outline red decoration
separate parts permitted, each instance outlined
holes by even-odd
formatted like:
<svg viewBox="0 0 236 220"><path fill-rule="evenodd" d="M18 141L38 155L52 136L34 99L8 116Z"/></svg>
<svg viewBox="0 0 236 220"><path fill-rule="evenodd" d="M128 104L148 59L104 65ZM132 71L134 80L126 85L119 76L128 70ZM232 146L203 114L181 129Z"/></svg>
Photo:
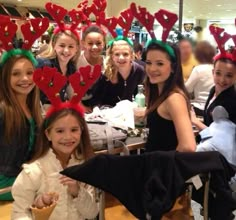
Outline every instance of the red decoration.
<svg viewBox="0 0 236 220"><path fill-rule="evenodd" d="M128 9L127 9L121 12L119 17L118 20L118 24L122 27L123 31L123 36L127 36L129 31L130 31L130 26L131 28L132 22L134 17L130 8Z"/></svg>
<svg viewBox="0 0 236 220"><path fill-rule="evenodd" d="M90 87L94 84L101 74L101 65L95 65L92 72L90 64L88 66L79 68L79 71L69 76L69 81L74 91L74 94L70 101L64 102L61 101L59 93L67 81L67 77L58 72L56 68L45 66L43 68L39 68L35 70L33 75L33 79L35 83L45 94L51 102L52 106L47 112L46 117L50 117L52 113L54 113L65 108L71 108L77 111L83 118L84 112L83 108L79 104L82 98Z"/></svg>
<svg viewBox="0 0 236 220"><path fill-rule="evenodd" d="M17 29L17 25L15 23L11 22L10 17L6 16L0 15L0 39L2 42L2 47L7 51L13 49L13 44L12 44L14 36L15 36Z"/></svg>
<svg viewBox="0 0 236 220"><path fill-rule="evenodd" d="M178 19L178 16L175 14L166 10L162 9L161 9L153 15L155 16L155 17L157 21L161 24L163 28L162 37L162 41L165 43L168 37L169 33L174 25Z"/></svg>

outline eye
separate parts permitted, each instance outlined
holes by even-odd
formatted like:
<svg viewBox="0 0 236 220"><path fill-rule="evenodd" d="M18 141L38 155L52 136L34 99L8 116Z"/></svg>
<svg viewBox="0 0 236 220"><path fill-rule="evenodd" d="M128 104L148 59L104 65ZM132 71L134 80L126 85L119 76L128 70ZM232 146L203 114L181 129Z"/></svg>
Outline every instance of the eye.
<svg viewBox="0 0 236 220"><path fill-rule="evenodd" d="M63 133L65 131L63 129L60 129L56 130L56 133Z"/></svg>
<svg viewBox="0 0 236 220"><path fill-rule="evenodd" d="M72 128L71 131L74 132L79 132L81 130L78 128Z"/></svg>
<svg viewBox="0 0 236 220"><path fill-rule="evenodd" d="M18 71L14 71L10 74L13 76L19 76L20 74L20 72Z"/></svg>
<svg viewBox="0 0 236 220"><path fill-rule="evenodd" d="M165 64L161 62L156 62L156 65L159 66L163 66Z"/></svg>
<svg viewBox="0 0 236 220"><path fill-rule="evenodd" d="M33 74L33 70L29 70L27 73L27 75L32 75Z"/></svg>
<svg viewBox="0 0 236 220"><path fill-rule="evenodd" d="M147 64L145 65L149 65L153 64L149 61L144 62Z"/></svg>
<svg viewBox="0 0 236 220"><path fill-rule="evenodd" d="M231 74L227 74L226 77L231 79L232 77L233 79L233 75Z"/></svg>
<svg viewBox="0 0 236 220"><path fill-rule="evenodd" d="M72 45L70 45L69 48L73 49L75 47Z"/></svg>
<svg viewBox="0 0 236 220"><path fill-rule="evenodd" d="M219 76L221 75L220 71L216 71L215 73L218 77Z"/></svg>

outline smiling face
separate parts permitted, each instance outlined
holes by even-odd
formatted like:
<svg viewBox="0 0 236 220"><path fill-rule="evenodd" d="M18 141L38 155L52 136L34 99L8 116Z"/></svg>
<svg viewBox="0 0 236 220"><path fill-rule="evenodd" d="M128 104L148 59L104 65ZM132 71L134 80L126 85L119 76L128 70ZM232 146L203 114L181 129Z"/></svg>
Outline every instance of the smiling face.
<svg viewBox="0 0 236 220"><path fill-rule="evenodd" d="M79 48L78 43L76 40L67 34L63 33L57 39L54 45L54 49L56 54L59 61L60 62L65 63L67 64L76 54Z"/></svg>
<svg viewBox="0 0 236 220"><path fill-rule="evenodd" d="M111 52L112 60L114 64L118 69L121 68L129 67L133 58L133 53L130 47L126 41L121 40L119 41L115 41Z"/></svg>
<svg viewBox="0 0 236 220"><path fill-rule="evenodd" d="M16 61L11 70L10 77L10 85L12 89L16 96L26 96L31 92L35 85L33 81L33 77L34 67L32 63L27 59L25 58L21 58Z"/></svg>
<svg viewBox="0 0 236 220"><path fill-rule="evenodd" d="M216 94L220 94L223 91L234 85L236 82L236 67L235 65L231 63L227 63L219 60L215 64L215 66L213 70L213 75L215 86L215 90Z"/></svg>
<svg viewBox="0 0 236 220"><path fill-rule="evenodd" d="M54 152L61 158L69 158L70 156L75 150L78 146L80 142L81 138L81 128L80 124L78 120L75 116L74 116L70 114L67 115L57 119L45 132L46 135L49 141L51 141Z"/></svg>
<svg viewBox="0 0 236 220"><path fill-rule="evenodd" d="M171 67L171 62L167 54L168 53L162 52L163 51L153 49L148 51L146 57L146 72L149 78L151 84L163 84L170 76L172 70Z"/></svg>
<svg viewBox="0 0 236 220"><path fill-rule="evenodd" d="M104 40L104 36L100 33L94 32L92 32L87 34L83 42L83 46L85 50L85 52L89 59L90 57L94 59L95 59L99 58L102 52L105 45Z"/></svg>

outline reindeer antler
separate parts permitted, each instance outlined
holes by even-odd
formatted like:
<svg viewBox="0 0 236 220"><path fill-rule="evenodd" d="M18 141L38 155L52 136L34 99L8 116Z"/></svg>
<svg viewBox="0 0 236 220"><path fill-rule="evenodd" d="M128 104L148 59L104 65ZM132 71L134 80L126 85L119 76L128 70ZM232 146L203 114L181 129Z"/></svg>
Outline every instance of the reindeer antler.
<svg viewBox="0 0 236 220"><path fill-rule="evenodd" d="M67 78L57 71L57 69L52 67L44 66L43 68L39 68L35 70L33 75L33 79L35 83L47 96L52 104L55 106L57 106L61 104L61 101L59 93L60 91L66 83L67 82Z"/></svg>
<svg viewBox="0 0 236 220"><path fill-rule="evenodd" d="M10 21L10 17L6 16L0 15L0 40L2 41L2 45L3 47L6 51L10 50L14 48L12 42L17 30L17 25L14 23Z"/></svg>
<svg viewBox="0 0 236 220"><path fill-rule="evenodd" d="M175 14L166 10L162 9L159 10L159 11L154 14L154 15L158 22L162 25L163 29L162 36L162 41L165 42L168 37L169 33L174 25L178 19L178 16Z"/></svg>
<svg viewBox="0 0 236 220"><path fill-rule="evenodd" d="M68 12L66 9L58 5L54 4L50 2L46 3L45 7L48 12L53 18L56 22L58 26L61 30L64 30L64 19L65 17Z"/></svg>
<svg viewBox="0 0 236 220"><path fill-rule="evenodd" d="M219 27L213 26L215 25L210 25L209 28L210 31L212 35L213 35L216 42L221 53L221 54L225 54L226 53L225 48L225 44L231 37L231 35L225 32L224 33L224 29Z"/></svg>
<svg viewBox="0 0 236 220"><path fill-rule="evenodd" d="M123 31L123 35L126 36L127 36L129 31L134 17L130 8L128 9L127 9L121 12L119 17L118 20L118 24L122 27Z"/></svg>
<svg viewBox="0 0 236 220"><path fill-rule="evenodd" d="M92 72L92 68L89 64L88 66L79 68L79 71L69 76L69 81L71 85L74 90L74 95L71 100L71 103L76 103L80 102L82 98L90 87L95 83L100 76L101 74L101 66L99 65L95 65Z"/></svg>
<svg viewBox="0 0 236 220"><path fill-rule="evenodd" d="M68 12L68 13L72 20L72 24L71 25L70 30L72 30L72 31L78 28L78 24L79 24L87 19L87 18L81 10L77 10L73 9L72 10Z"/></svg>
<svg viewBox="0 0 236 220"><path fill-rule="evenodd" d="M153 30L154 22L154 16L149 13L145 7L138 6L138 10L135 3L131 3L130 8L133 14L147 30L150 35L152 39L156 38ZM139 9L139 13L138 11Z"/></svg>
<svg viewBox="0 0 236 220"><path fill-rule="evenodd" d="M116 28L118 22L117 17L116 19L113 15L113 17L107 18L104 17L100 18L100 23L107 28L110 33L114 39L115 38L117 37Z"/></svg>
<svg viewBox="0 0 236 220"><path fill-rule="evenodd" d="M37 39L46 31L49 25L49 22L48 18L34 18L36 19L32 19L28 22L22 25L21 26L21 30L24 37L24 44L22 45L22 49L29 50L35 41Z"/></svg>

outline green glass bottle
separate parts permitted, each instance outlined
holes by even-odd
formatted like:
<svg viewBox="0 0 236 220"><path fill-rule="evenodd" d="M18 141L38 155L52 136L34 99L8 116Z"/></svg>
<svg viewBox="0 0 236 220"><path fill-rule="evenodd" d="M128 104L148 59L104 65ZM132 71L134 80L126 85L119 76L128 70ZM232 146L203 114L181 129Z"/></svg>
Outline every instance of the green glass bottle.
<svg viewBox="0 0 236 220"><path fill-rule="evenodd" d="M135 97L135 102L137 103L138 107L145 107L145 99L144 90L144 86L142 85L138 85L138 92Z"/></svg>

